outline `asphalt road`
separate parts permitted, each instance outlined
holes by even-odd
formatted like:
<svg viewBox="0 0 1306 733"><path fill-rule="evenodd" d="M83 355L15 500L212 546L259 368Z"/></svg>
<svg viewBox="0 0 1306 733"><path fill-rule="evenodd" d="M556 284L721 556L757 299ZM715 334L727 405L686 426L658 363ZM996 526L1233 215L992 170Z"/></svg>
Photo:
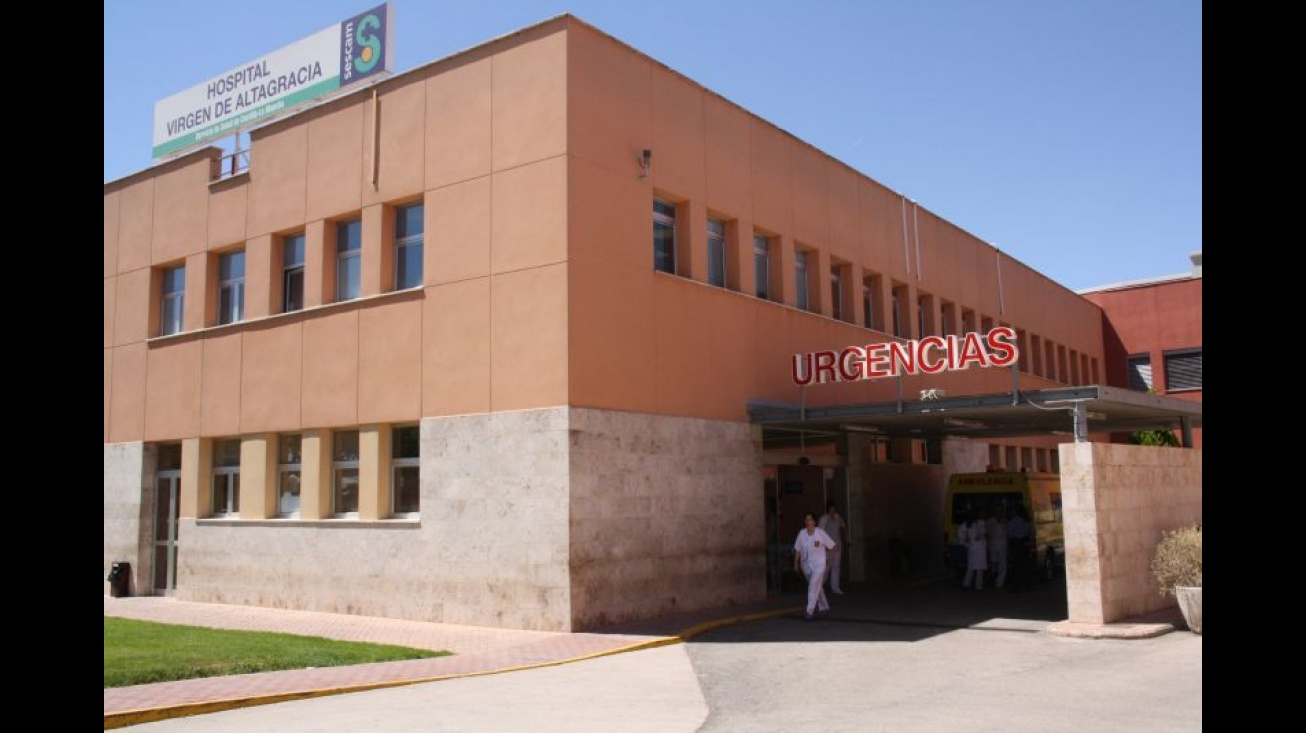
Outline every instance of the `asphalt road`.
<svg viewBox="0 0 1306 733"><path fill-rule="evenodd" d="M277 733L443 731L660 731L967 731L1112 731L1196 731L1202 728L1202 637L1183 631L1145 640L1091 640L1056 637L1043 633L1047 621L996 617L965 627L839 616L811 623L788 617L752 622L707 633L687 643L552 667L262 706L136 726L140 733L165 731L226 732L273 731Z"/></svg>

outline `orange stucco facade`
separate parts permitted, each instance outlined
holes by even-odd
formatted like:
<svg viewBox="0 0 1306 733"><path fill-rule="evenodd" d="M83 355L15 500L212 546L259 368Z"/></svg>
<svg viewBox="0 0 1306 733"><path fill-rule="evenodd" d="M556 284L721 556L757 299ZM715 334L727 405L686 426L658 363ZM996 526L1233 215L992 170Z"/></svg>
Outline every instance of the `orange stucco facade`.
<svg viewBox="0 0 1306 733"><path fill-rule="evenodd" d="M900 387L894 380L818 385L801 395L789 376L791 354L887 340L1012 326L1021 338L1020 389L1101 382L1104 324L1098 307L937 215L691 80L570 16L563 16L307 109L252 131L248 171L221 179L217 149L199 150L104 185L104 444L247 440L261 461L278 434L303 433L306 446L334 430L361 428L374 452L386 448L387 431L370 444L366 427L560 407L743 425L750 399L815 405L893 399ZM414 203L424 205L421 286L395 291L395 210ZM976 370L903 380L901 390L945 389L952 395L1009 391L1013 370ZM360 297L336 302L336 225L356 218L361 227ZM243 319L218 326L218 257L240 249L245 254ZM305 239L303 309L283 313L282 244L300 234ZM655 272L651 229L655 199L674 205L675 273ZM162 273L178 264L186 266L182 330L162 336ZM708 219L725 224L724 287L710 285ZM769 299L755 294L754 237L769 243ZM611 613L578 610L573 579L571 624L616 619ZM182 497L182 516L204 521L206 501ZM274 502L242 507L239 518L274 517ZM807 252L807 304L794 265L796 252ZM631 428L591 416L596 432L615 435ZM572 457L573 516L577 477L590 470ZM746 485L761 484L761 462L747 468ZM634 504L657 513L658 500L634 497ZM382 611L421 617L407 606ZM572 547L584 533L572 522ZM1037 439L1009 444L1053 446ZM371 513L385 520L383 500Z"/></svg>
<svg viewBox="0 0 1306 733"><path fill-rule="evenodd" d="M574 19L563 18L403 75L366 92L357 92L253 132L249 173L211 183L216 151L202 150L106 185L104 255L105 441L159 440L285 430L567 404L742 421L747 399L795 400L787 360L792 353L884 340L885 326L868 333L860 283L878 278L874 304L883 319L898 288L907 336L919 337L920 309L931 334L973 312L973 323L1007 324L1097 363L1103 359L1100 315L1093 305L945 220L679 74ZM425 203L425 286L417 293L389 294L386 229L394 205ZM332 223L357 216L363 220L362 300L331 304L327 246ZM247 252L245 322L216 328L206 275L217 253L238 248ZM188 266L184 333L159 339L149 275L171 263ZM279 314L278 246L286 235L299 233L308 239L307 311ZM654 196L676 202L681 278L651 268L650 207ZM955 393L999 391L1011 383L1008 374L971 371L943 378L907 378L906 391L943 385ZM752 298L754 233L774 238L779 300ZM707 287L706 218L729 222L728 288ZM891 398L895 384L866 382L811 391L812 404ZM795 247L813 252L810 312L796 308L792 260ZM1093 381L1071 360L1064 376L1049 377L1031 361L1021 381L1028 388ZM843 268L843 319L837 321L825 274ZM637 158L643 148L653 152L649 175L641 176Z"/></svg>

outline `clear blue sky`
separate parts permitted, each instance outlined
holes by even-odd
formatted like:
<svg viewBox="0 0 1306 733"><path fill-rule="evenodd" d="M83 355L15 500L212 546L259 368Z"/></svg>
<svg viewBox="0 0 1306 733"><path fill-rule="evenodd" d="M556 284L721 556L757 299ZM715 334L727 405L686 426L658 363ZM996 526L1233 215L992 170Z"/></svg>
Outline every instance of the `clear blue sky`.
<svg viewBox="0 0 1306 733"><path fill-rule="evenodd" d="M1097 0L1071 3L1042 0L846 0L842 2L749 0L664 0L655 3L602 0L395 0L395 71L403 71L568 11L925 206L1072 289L1186 271L1188 253L1202 249L1202 5L1194 0ZM218 3L148 0L104 1L104 179L113 180L149 165L153 102L373 6L380 0L228 0Z"/></svg>

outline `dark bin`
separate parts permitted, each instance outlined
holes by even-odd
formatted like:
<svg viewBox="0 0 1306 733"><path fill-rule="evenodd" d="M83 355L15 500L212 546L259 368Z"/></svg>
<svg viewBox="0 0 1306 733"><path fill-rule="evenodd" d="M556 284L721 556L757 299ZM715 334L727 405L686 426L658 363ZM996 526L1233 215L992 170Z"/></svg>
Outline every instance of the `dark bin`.
<svg viewBox="0 0 1306 733"><path fill-rule="evenodd" d="M121 561L116 561L111 564L111 568L107 578L110 583L110 592L112 597L126 597L130 596L130 586L131 566L129 562Z"/></svg>

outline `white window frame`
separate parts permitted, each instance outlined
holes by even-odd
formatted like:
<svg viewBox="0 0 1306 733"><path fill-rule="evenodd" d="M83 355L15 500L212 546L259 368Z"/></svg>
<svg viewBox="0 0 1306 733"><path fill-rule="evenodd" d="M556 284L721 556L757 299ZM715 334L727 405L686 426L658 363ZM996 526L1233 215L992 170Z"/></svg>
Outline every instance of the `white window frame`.
<svg viewBox="0 0 1306 733"><path fill-rule="evenodd" d="M335 298L336 302L343 302L356 299L361 296L362 289L361 264L362 238L362 224L361 219L351 219L337 222L336 245ZM344 283L342 279L347 270L346 265L352 260L357 261L359 269L358 292L351 294L342 293ZM357 246L352 249L340 250L340 238L342 233L356 222L358 229L358 239Z"/></svg>
<svg viewBox="0 0 1306 733"><path fill-rule="evenodd" d="M655 198L653 209L654 239L654 270L674 275L678 273L678 247L676 226L677 208L675 204L660 198ZM659 227L669 228L670 233L669 258L670 270L659 266L659 260L661 240L658 235ZM661 208L670 209L671 213L659 210Z"/></svg>
<svg viewBox="0 0 1306 733"><path fill-rule="evenodd" d="M306 283L306 236L303 232L286 236L282 241L282 312L287 313L303 310L304 306L304 287ZM291 308L290 297L292 290L290 286L291 279L296 276L300 278L300 301L296 307ZM295 239L300 241L301 258L295 262L287 262L287 255Z"/></svg>
<svg viewBox="0 0 1306 733"><path fill-rule="evenodd" d="M728 283L727 254L726 223L722 220L709 217L707 221L708 255L708 283L717 287L726 288ZM719 274L719 278L713 278L714 264Z"/></svg>
<svg viewBox="0 0 1306 733"><path fill-rule="evenodd" d="M361 451L361 431L354 430L331 431L331 503L332 515L337 518L357 518L358 514L357 506L351 511L340 511L341 476L343 472L351 470L355 472L355 491L361 493L361 477L360 462L356 451L351 459L337 459L336 440L337 436L352 432L356 437L357 450ZM354 502L358 504L360 497L356 497Z"/></svg>
<svg viewBox="0 0 1306 733"><path fill-rule="evenodd" d="M832 264L830 276L831 290L831 316L837 320L843 320L843 290L842 286L843 272L843 266Z"/></svg>
<svg viewBox="0 0 1306 733"><path fill-rule="evenodd" d="M241 249L218 254L218 269L219 273L218 294L218 308L217 321L219 325L237 323L243 320L245 288L245 251ZM221 274L224 264L231 262L233 257L240 257L241 273L238 277L221 278ZM224 304L224 294L226 299Z"/></svg>
<svg viewBox="0 0 1306 733"><path fill-rule="evenodd" d="M169 335L182 332L184 328L185 278L185 266L181 265L163 269L160 305L160 335ZM167 290L173 273L180 273L180 286L177 290L171 291Z"/></svg>
<svg viewBox="0 0 1306 733"><path fill-rule="evenodd" d="M753 238L754 282L755 293L757 297L766 300L771 300L770 266L771 252L771 238L761 234L755 234Z"/></svg>
<svg viewBox="0 0 1306 733"><path fill-rule="evenodd" d="M301 516L302 496L302 435L296 434L278 435L277 440L278 461L277 470L277 498L278 516L285 518L297 518ZM295 510L287 512L283 507L282 498L286 493L286 484L292 479L299 484L300 491ZM300 460L292 462L288 460L291 456L282 442L297 437L301 443L298 452Z"/></svg>
<svg viewBox="0 0 1306 733"><path fill-rule="evenodd" d="M804 250L795 250L795 306L801 310L810 311L811 297L810 299L809 278L807 256L808 252Z"/></svg>
<svg viewBox="0 0 1306 733"><path fill-rule="evenodd" d="M395 291L421 288L424 284L424 205L421 201L406 206L396 207L395 212L395 225L396 237L394 247L394 287ZM416 247L419 251L419 262L417 283L404 286L400 282L400 264L403 260L402 255L405 248ZM423 222L421 230L415 234L408 234L402 237L398 236L399 224L407 212L414 208L420 209L422 214L419 220Z"/></svg>
<svg viewBox="0 0 1306 733"><path fill-rule="evenodd" d="M240 464L239 466L240 446L240 439L223 439L213 441L212 449L215 465L212 466L210 486L212 505L212 514L216 517L234 517L239 515ZM233 466L220 466L216 465L220 445L234 442L237 447L237 463ZM227 497L226 506L219 507L217 500L217 485L219 480L223 481L226 485L225 489Z"/></svg>

